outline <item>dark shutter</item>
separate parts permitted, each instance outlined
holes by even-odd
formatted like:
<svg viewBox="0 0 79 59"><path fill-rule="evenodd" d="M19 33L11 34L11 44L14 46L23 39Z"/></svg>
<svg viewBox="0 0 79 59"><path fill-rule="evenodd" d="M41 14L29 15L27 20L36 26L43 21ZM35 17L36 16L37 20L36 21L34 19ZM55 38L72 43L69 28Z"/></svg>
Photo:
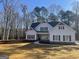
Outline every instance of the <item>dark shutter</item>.
<svg viewBox="0 0 79 59"><path fill-rule="evenodd" d="M64 30L64 25L63 28Z"/></svg>
<svg viewBox="0 0 79 59"><path fill-rule="evenodd" d="M55 40L55 36L53 34L53 40Z"/></svg>
<svg viewBox="0 0 79 59"><path fill-rule="evenodd" d="M63 41L65 41L65 36L63 34Z"/></svg>
<svg viewBox="0 0 79 59"><path fill-rule="evenodd" d="M69 41L71 41L71 34L69 37Z"/></svg>
<svg viewBox="0 0 79 59"><path fill-rule="evenodd" d="M59 42L60 40L60 34L59 36Z"/></svg>

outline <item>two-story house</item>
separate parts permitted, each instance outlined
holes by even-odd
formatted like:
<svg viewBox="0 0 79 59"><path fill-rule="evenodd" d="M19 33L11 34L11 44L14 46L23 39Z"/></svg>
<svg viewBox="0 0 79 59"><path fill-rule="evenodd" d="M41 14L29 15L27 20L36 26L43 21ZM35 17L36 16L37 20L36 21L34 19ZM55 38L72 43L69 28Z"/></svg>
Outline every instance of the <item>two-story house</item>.
<svg viewBox="0 0 79 59"><path fill-rule="evenodd" d="M69 25L63 22L51 21L53 22L38 23L40 22L32 23L31 28L30 30L29 28L26 32L26 40L35 40L36 41L37 40L43 42L45 41L46 42L58 43L56 42L61 43L75 43L75 35L76 31L72 29Z"/></svg>

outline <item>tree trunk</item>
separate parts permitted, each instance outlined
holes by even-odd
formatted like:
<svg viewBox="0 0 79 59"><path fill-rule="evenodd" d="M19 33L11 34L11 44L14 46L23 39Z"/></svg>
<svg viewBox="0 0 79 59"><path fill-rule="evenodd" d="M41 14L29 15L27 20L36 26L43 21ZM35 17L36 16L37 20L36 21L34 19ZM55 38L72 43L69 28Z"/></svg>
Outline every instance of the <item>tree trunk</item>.
<svg viewBox="0 0 79 59"><path fill-rule="evenodd" d="M9 27L7 35L7 40L9 40L10 31L10 27Z"/></svg>
<svg viewBox="0 0 79 59"><path fill-rule="evenodd" d="M5 40L5 31L6 31L4 27L3 36L3 40Z"/></svg>

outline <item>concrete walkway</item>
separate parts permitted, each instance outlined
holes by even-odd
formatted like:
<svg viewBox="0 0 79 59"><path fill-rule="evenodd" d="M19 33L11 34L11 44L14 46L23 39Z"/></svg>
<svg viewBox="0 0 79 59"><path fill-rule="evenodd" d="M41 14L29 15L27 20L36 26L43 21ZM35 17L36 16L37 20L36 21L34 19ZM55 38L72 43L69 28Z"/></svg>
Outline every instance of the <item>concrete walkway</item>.
<svg viewBox="0 0 79 59"><path fill-rule="evenodd" d="M79 44L79 41L75 41L76 44Z"/></svg>
<svg viewBox="0 0 79 59"><path fill-rule="evenodd" d="M0 59L8 59L10 58L6 55L0 55Z"/></svg>

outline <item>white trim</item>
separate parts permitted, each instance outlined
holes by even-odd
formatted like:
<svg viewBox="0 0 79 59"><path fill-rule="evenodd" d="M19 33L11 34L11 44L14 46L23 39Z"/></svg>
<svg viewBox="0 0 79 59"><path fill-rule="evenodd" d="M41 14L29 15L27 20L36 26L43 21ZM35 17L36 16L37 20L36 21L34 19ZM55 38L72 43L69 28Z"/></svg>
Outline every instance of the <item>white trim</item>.
<svg viewBox="0 0 79 59"><path fill-rule="evenodd" d="M65 25L69 28L73 30L73 32L74 30L76 34L76 31L74 29L63 22L61 22L57 24L58 26L58 24L63 23Z"/></svg>

